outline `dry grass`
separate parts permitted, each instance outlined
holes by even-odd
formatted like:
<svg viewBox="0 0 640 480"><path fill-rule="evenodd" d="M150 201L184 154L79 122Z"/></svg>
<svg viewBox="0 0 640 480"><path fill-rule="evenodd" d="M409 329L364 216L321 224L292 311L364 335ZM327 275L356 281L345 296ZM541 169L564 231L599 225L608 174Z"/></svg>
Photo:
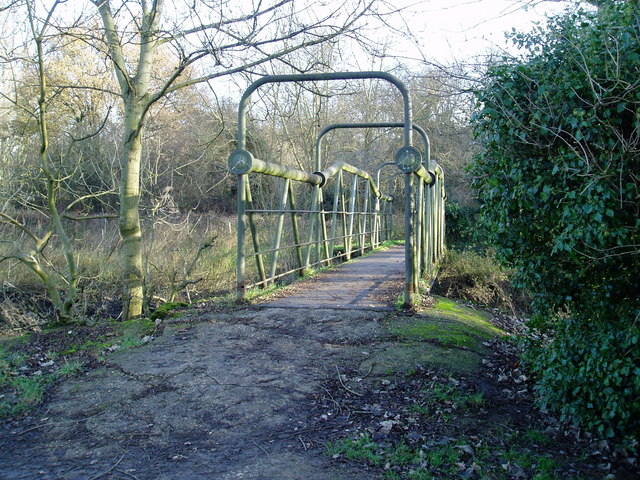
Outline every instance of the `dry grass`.
<svg viewBox="0 0 640 480"><path fill-rule="evenodd" d="M157 301L168 299L193 301L230 291L235 281L236 217L211 213L204 215L194 215L144 222L143 228L145 252L147 256L146 279L149 296ZM75 254L80 276L80 297L77 307L78 317L117 316L121 307L121 293L123 288L121 262L119 251L120 243L116 220L94 220L70 225L70 235L74 238ZM33 312L45 320L53 315L39 278L26 266L14 260L0 262L0 277L3 281L0 293L0 302L9 301L14 311ZM5 225L1 228L0 256L29 251L31 247L29 237ZM64 284L65 261L56 238L52 237L44 252L44 259L50 271Z"/></svg>

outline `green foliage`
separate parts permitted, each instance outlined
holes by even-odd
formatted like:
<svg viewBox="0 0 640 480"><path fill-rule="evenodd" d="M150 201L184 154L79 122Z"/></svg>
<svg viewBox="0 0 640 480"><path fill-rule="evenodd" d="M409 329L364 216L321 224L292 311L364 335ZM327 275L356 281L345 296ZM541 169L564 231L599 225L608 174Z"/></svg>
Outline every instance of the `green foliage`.
<svg viewBox="0 0 640 480"><path fill-rule="evenodd" d="M459 249L471 247L482 247L486 245L486 233L480 220L479 215L480 211L477 206L466 206L454 201L447 201L445 204L446 228L445 232L448 248L454 247Z"/></svg>
<svg viewBox="0 0 640 480"><path fill-rule="evenodd" d="M499 259L513 268L518 284L527 287L533 296L537 327L548 334L551 341L532 346L528 357L539 376L538 388L544 404L607 436L637 436L640 431L638 403L640 384L635 378L640 358L637 342L640 281L640 182L640 85L637 80L640 61L640 15L637 2L601 1L598 9L563 14L529 34L514 34L513 41L531 52L526 58L498 60L488 71L483 89L477 92L478 110L474 117L476 135L483 147L472 168L474 187L482 203L482 214Z"/></svg>
<svg viewBox="0 0 640 480"><path fill-rule="evenodd" d="M617 321L604 322L594 321L575 315L558 324L551 345L540 342L531 348L529 358L533 370L539 377L537 389L544 407L549 406L558 409L565 420L579 419L585 427L607 437L622 436L631 444L640 429L640 403L637 396L640 391L640 368L638 342L640 331L637 326L620 325Z"/></svg>

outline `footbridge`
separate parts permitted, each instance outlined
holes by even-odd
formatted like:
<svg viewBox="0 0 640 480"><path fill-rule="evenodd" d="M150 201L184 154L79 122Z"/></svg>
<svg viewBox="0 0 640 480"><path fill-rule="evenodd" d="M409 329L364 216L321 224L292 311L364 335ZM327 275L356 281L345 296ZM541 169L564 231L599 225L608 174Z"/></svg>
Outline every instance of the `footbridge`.
<svg viewBox="0 0 640 480"><path fill-rule="evenodd" d="M238 113L237 149L232 152L228 160L230 171L237 176L237 300L244 301L247 288L267 286L286 277L300 276L311 270L333 265L363 254L392 239L394 216L404 219L404 307L413 307L420 279L433 279L444 250L444 174L442 168L431 159L429 138L424 129L413 123L409 91L399 79L387 72L339 72L333 73L265 76L251 84L241 98ZM314 171L308 171L255 157L247 148L246 114L253 93L262 86L271 83L378 79L391 83L402 95L403 118L397 122L379 123L341 123L328 125L321 130L315 144ZM323 142L330 132L339 129L402 129L402 142L393 158L380 158L375 172L370 172L341 160L325 166L322 158ZM404 177L403 199L392 196L393 182L398 175ZM383 173L389 180L386 185L380 180ZM419 138L418 147L414 146L414 132Z"/></svg>

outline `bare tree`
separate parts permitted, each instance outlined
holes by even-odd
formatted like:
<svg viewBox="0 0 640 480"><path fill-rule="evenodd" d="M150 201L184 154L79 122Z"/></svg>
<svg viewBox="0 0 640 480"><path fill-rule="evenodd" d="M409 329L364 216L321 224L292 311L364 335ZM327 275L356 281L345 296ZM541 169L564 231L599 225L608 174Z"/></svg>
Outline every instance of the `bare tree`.
<svg viewBox="0 0 640 480"><path fill-rule="evenodd" d="M347 0L327 6L304 1L282 0L254 3L248 11L230 1L220 3L203 0L167 3L163 0L139 1L92 0L100 15L103 29L101 43L93 43L110 57L119 86L119 91L124 107L121 167L119 228L123 243L124 266L127 283L125 318L133 318L142 314L144 290L142 235L139 212L142 135L146 117L152 105L167 94L187 86L242 72L255 72L261 66L277 60L286 60L291 53L320 43L334 41L341 35L355 32L362 18L374 14L375 0ZM159 79L156 58L163 47L173 51L175 62L169 73ZM200 67L201 75L186 79L182 75L190 67Z"/></svg>
<svg viewBox="0 0 640 480"><path fill-rule="evenodd" d="M78 298L78 283L80 278L73 243L63 222L63 217L75 206L86 198L81 196L61 209L58 199L65 181L65 172L52 160L50 126L48 108L52 99L58 92L49 88L45 61L46 41L53 27L52 20L57 9L63 2L58 0L48 4L40 16L41 9L34 0L20 2L25 7L27 22L27 34L35 49L31 52L25 47L22 60L33 64L34 74L32 89L37 99L36 106L20 100L19 96L11 97L3 93L3 99L22 112L37 128L36 138L37 150L37 167L40 175L32 181L42 181L44 185L44 192L40 202L26 198L20 198L19 192L12 192L11 196L0 209L0 223L13 227L27 237L28 241L26 245L20 245L18 241L13 242L11 250L0 257L0 262L12 260L19 262L31 269L42 281L49 297L61 320L68 321L73 317L73 308ZM35 226L8 211L7 205L14 201L23 208L35 211L40 219L46 219L42 229L40 223L35 221ZM54 236L59 243L64 259L64 271L59 271L44 253ZM71 137L67 150L67 154L80 139Z"/></svg>

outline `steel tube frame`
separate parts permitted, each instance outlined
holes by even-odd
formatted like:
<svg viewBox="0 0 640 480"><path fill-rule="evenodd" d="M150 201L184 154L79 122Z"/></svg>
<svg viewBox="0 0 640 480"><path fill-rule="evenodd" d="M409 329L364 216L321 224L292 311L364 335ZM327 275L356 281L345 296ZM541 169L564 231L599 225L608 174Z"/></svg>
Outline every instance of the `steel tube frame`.
<svg viewBox="0 0 640 480"><path fill-rule="evenodd" d="M406 124L399 122L373 122L369 123L339 123L331 124L323 128L318 135L315 145L315 170L320 172L322 160L322 142L325 136L332 131L338 129L355 129L384 128L404 128ZM430 141L424 129L418 125L412 123L412 129L418 133L422 139L425 150L425 165L429 170L433 170L431 163L430 148ZM395 162L388 162L387 164L391 164L395 165Z"/></svg>
<svg viewBox="0 0 640 480"><path fill-rule="evenodd" d="M412 129L416 131L422 139L424 147L424 155L423 164L414 173L419 179L417 191L417 201L407 201L405 207L405 229L408 233L404 243L407 243L409 234L413 236L413 245L408 245L412 255L405 255L407 271L407 280L405 288L405 306L410 307L414 304L412 297L418 285L419 278L430 265L427 268L427 250L432 249L440 251L438 247L439 236L434 235L430 237L432 241L427 243L426 222L424 218L427 205L424 205L424 185L433 183L433 178L428 172L436 173L433 171L440 166L431 162L430 141L425 130L418 125L412 123ZM328 125L321 130L317 137L315 147L315 171L320 171L322 167L322 144L326 135L334 130L343 129L402 128L405 123L395 122L372 122L368 123L339 123ZM379 189L381 167L388 165L395 165L395 162L386 162L377 169L375 186ZM405 186L405 195L413 196L414 188L413 181ZM429 211L427 216L430 221L432 216L435 212ZM415 219L406 218L415 214ZM372 244L376 241L372 239ZM371 228L375 230L375 226Z"/></svg>
<svg viewBox="0 0 640 480"><path fill-rule="evenodd" d="M265 84L272 83L367 79L382 79L392 84L402 93L404 118L403 127L404 146L395 157L398 167L406 173L405 182L406 223L405 228L405 262L406 266L405 279L405 307L412 307L415 284L413 277L415 254L413 248L414 224L411 212L413 212L413 175L407 169L423 169L423 165L416 165L415 160L419 154L412 146L412 134L413 130L411 104L408 90L404 84L394 76L385 72L370 71L360 72L316 73L296 75L271 75L263 77L251 84L241 97L238 113L237 150L232 153L229 160L231 170L238 175L238 226L237 299L240 303L245 298L244 225L248 215L245 210L246 194L245 187L248 183L247 174L252 171L303 181L316 185L314 198L315 210L318 206L320 194L320 187L326 180L316 173L310 173L254 159L246 149L246 114L252 93ZM308 247L305 264L308 264L310 251ZM373 179L368 178L373 187L377 189ZM358 177L354 175L354 186L356 186ZM310 235L312 236L313 218L310 227ZM350 223L350 231L352 232L353 218ZM249 168L245 169L247 162ZM231 165L233 159L235 163Z"/></svg>

